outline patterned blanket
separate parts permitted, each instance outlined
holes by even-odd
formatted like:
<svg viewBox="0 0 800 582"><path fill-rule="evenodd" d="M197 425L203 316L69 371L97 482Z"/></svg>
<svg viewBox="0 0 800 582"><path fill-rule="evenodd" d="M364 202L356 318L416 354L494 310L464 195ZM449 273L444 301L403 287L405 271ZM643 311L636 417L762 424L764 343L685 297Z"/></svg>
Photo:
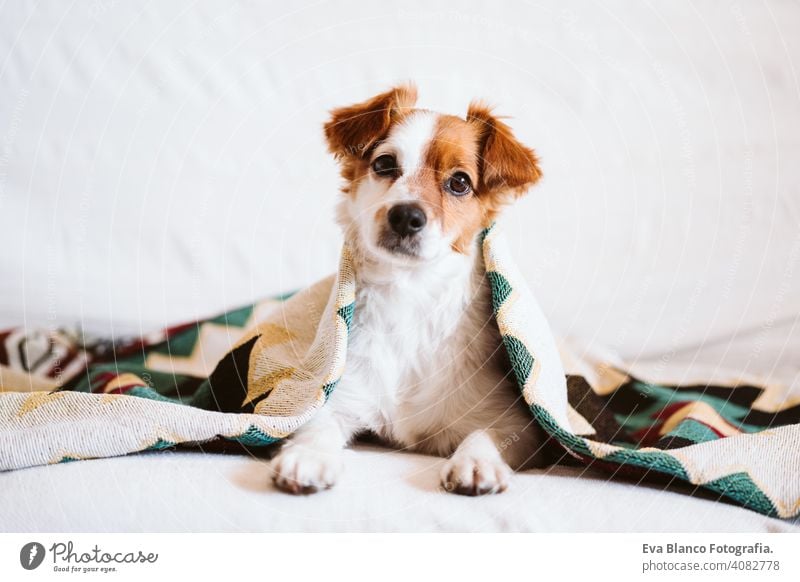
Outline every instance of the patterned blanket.
<svg viewBox="0 0 800 582"><path fill-rule="evenodd" d="M244 307L210 319L173 327L147 336L120 340L90 338L76 329L38 330L19 328L0 333L0 470L158 450L182 444L233 442L252 448L276 443L305 423L335 390L345 366L348 337L355 306L355 283L349 249L344 245L338 273L298 293ZM534 418L572 461L588 464L626 478L680 480L767 515L788 518L800 514L800 406L758 405L764 390L751 386L662 386L622 375L615 386L591 386L581 377L565 375L557 347L545 319L517 269L498 230L491 227L479 240L492 293L494 314L519 388ZM613 431L607 426L612 412Z"/></svg>

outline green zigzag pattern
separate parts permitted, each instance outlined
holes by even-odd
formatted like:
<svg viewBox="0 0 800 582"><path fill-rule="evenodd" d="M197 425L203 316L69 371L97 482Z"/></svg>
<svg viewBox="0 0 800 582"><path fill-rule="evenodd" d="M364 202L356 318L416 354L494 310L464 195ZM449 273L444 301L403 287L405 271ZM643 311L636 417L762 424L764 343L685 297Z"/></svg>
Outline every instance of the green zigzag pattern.
<svg viewBox="0 0 800 582"><path fill-rule="evenodd" d="M334 381L327 384L323 386L323 390L325 397L326 401L330 396L335 388L338 384L339 380L338 379Z"/></svg>
<svg viewBox="0 0 800 582"><path fill-rule="evenodd" d="M158 440L149 446L144 450L149 451L155 451L164 450L175 446L176 444L175 442L169 441L159 438Z"/></svg>
<svg viewBox="0 0 800 582"><path fill-rule="evenodd" d="M522 341L515 337L511 336L503 336L503 342L509 357L514 372L520 387L523 387L527 382L533 369L535 359Z"/></svg>
<svg viewBox="0 0 800 582"><path fill-rule="evenodd" d="M355 309L355 302L351 302L351 303L338 309L337 313L344 321L347 327L348 333L350 332L353 316Z"/></svg>
<svg viewBox="0 0 800 582"><path fill-rule="evenodd" d="M238 442L246 446L264 446L272 444L282 439L268 435L256 426L251 425L244 433L233 437L224 437L228 440Z"/></svg>
<svg viewBox="0 0 800 582"><path fill-rule="evenodd" d="M502 304L507 300L511 293L512 289L511 285L502 274L493 271L486 274L490 284L492 299L492 306L494 314L497 314Z"/></svg>

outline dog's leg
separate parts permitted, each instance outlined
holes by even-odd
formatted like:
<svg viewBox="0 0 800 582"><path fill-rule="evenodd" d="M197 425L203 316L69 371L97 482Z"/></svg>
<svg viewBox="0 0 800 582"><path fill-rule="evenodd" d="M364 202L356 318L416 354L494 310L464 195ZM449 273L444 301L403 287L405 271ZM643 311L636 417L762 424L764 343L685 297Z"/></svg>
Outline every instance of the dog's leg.
<svg viewBox="0 0 800 582"><path fill-rule="evenodd" d="M342 450L352 435L346 434L346 430L330 410L323 408L317 412L313 419L299 429L283 447L271 462L270 467L275 485L282 490L294 494L308 494L332 487L337 480L342 469Z"/></svg>
<svg viewBox="0 0 800 582"><path fill-rule="evenodd" d="M507 487L512 471L503 459L498 446L502 439L496 430L477 430L468 435L444 465L441 476L441 484L447 491L459 494L471 496L503 492Z"/></svg>

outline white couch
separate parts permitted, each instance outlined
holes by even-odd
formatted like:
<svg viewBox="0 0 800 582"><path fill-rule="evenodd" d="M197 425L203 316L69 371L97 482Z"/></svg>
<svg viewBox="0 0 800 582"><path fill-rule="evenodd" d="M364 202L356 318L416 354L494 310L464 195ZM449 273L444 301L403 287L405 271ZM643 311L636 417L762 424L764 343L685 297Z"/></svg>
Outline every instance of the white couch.
<svg viewBox="0 0 800 582"><path fill-rule="evenodd" d="M519 261L558 334L611 352L642 374L678 382L702 379L769 382L796 399L800 390L800 276L800 140L800 39L795 33L800 11L796 3L675 2L653 5L624 1L569 7L555 0L528 3L466 2L301 2L267 5L211 2L126 3L96 0L75 5L49 0L35 6L13 2L0 8L0 227L0 325L81 323L105 335L145 331L306 285L335 269L340 237L332 219L339 181L334 163L326 154L320 130L328 108L365 98L402 79L417 81L422 105L459 114L473 97L487 97L541 156L545 180L503 220ZM509 493L492 499L461 499L436 493L433 459L373 449L348 453L348 472L340 488L315 498L292 499L268 489L262 466L247 458L169 452L0 474L0 528L10 530L304 530L327 529L416 530L776 530L797 527L721 503L560 469L520 476Z"/></svg>

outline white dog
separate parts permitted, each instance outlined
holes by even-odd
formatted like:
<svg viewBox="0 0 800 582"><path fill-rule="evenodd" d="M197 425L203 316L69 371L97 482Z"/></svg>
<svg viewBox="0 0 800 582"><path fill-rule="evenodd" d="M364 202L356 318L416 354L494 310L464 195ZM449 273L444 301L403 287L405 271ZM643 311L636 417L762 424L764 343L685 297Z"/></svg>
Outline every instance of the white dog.
<svg viewBox="0 0 800 582"><path fill-rule="evenodd" d="M541 177L535 153L517 141L509 128L480 103L471 103L465 118L415 108L416 89L402 85L361 104L334 110L324 130L330 150L339 159L346 182L337 217L354 252L357 285L356 304L344 375L325 406L285 444L271 464L275 485L290 493L310 493L333 486L342 470L342 450L358 433L371 432L397 447L448 457L440 479L448 491L472 495L502 492L508 485L512 470L539 464L544 456L545 434L535 423L516 386L491 309L491 297L476 237L491 223L503 205L514 200Z"/></svg>

